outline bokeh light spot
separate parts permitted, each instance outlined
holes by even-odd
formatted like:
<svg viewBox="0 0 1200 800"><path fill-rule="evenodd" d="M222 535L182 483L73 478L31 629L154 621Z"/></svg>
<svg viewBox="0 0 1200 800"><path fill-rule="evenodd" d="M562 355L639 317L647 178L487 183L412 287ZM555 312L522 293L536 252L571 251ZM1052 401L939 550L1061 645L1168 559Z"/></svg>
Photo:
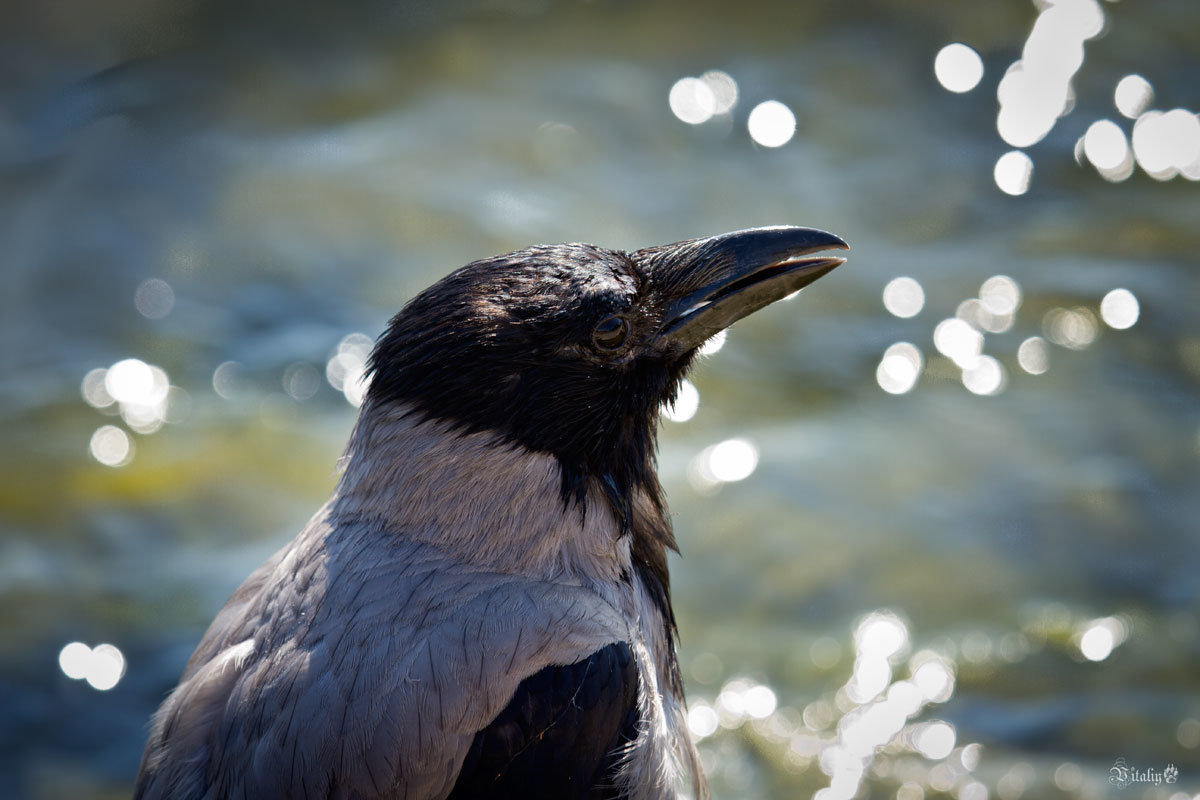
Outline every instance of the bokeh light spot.
<svg viewBox="0 0 1200 800"><path fill-rule="evenodd" d="M720 70L709 70L700 76L700 80L707 86L713 96L713 114L727 114L736 106L739 94L737 82L728 74Z"/></svg>
<svg viewBox="0 0 1200 800"><path fill-rule="evenodd" d="M770 687L763 685L756 685L746 691L744 697L744 704L746 712L750 717L757 719L764 719L770 716L775 710L777 706L777 697L775 693Z"/></svg>
<svg viewBox="0 0 1200 800"><path fill-rule="evenodd" d="M1107 659L1114 649L1122 643L1129 633L1123 621L1115 617L1105 617L1087 622L1078 633L1075 640L1081 654L1089 661L1101 661Z"/></svg>
<svg viewBox="0 0 1200 800"><path fill-rule="evenodd" d="M957 318L949 318L940 322L934 329L933 338L936 349L962 368L972 367L978 362L983 346L983 335L965 321Z"/></svg>
<svg viewBox="0 0 1200 800"><path fill-rule="evenodd" d="M727 336L727 330L721 330L704 342L699 349L699 354L705 356L714 354L722 349L726 342Z"/></svg>
<svg viewBox="0 0 1200 800"><path fill-rule="evenodd" d="M747 125L750 135L755 142L765 147L774 148L782 146L792 139L796 129L796 119L792 111L784 104L775 100L768 100L757 105L750 113Z"/></svg>
<svg viewBox="0 0 1200 800"><path fill-rule="evenodd" d="M687 722L689 730L695 739L700 740L712 735L719 728L719 718L716 710L706 703L696 702L688 709Z"/></svg>
<svg viewBox="0 0 1200 800"><path fill-rule="evenodd" d="M1006 371L1001 363L993 357L988 355L980 355L972 365L963 369L962 376L963 385L971 392L978 395L996 395L1003 391L1007 383L1007 376Z"/></svg>
<svg viewBox="0 0 1200 800"><path fill-rule="evenodd" d="M883 289L883 303L886 309L895 316L902 318L910 318L918 314L922 309L925 303L925 296L921 283L910 277L903 276L892 279Z"/></svg>
<svg viewBox="0 0 1200 800"><path fill-rule="evenodd" d="M105 466L114 467L121 467L127 465L132 459L134 451L133 443L127 433L120 428L112 425L104 425L97 429L92 435L89 446L89 451L94 459Z"/></svg>
<svg viewBox="0 0 1200 800"><path fill-rule="evenodd" d="M662 413L668 419L674 422L684 422L691 419L697 412L700 401L700 396L696 387L689 381L684 379L681 383L674 402L663 406Z"/></svg>
<svg viewBox="0 0 1200 800"><path fill-rule="evenodd" d="M997 160L994 170L994 180L997 186L1005 193L1014 196L1024 195L1028 190L1033 172L1033 163L1027 154L1018 150L1013 150L1003 155Z"/></svg>
<svg viewBox="0 0 1200 800"><path fill-rule="evenodd" d="M916 750L928 759L937 761L945 758L953 751L956 740L956 733L954 727L948 723L940 720L936 720L925 724L916 731L913 744Z"/></svg>
<svg viewBox="0 0 1200 800"><path fill-rule="evenodd" d="M699 125L711 118L716 111L716 99L711 88L703 81L694 77L686 77L677 81L670 90L668 100L672 113L683 122L693 125Z"/></svg>
<svg viewBox="0 0 1200 800"><path fill-rule="evenodd" d="M241 379L240 375L241 369L241 364L234 361L227 361L220 364L213 372L212 381L213 388L217 395L226 400L233 400L238 392Z"/></svg>
<svg viewBox="0 0 1200 800"><path fill-rule="evenodd" d="M1057 787L1064 792L1073 792L1077 790L1082 786L1083 778L1083 774L1081 768L1077 765L1071 762L1062 762L1055 770L1053 777L1054 782Z"/></svg>
<svg viewBox="0 0 1200 800"><path fill-rule="evenodd" d="M1158 180L1169 180L1183 171L1190 171L1200 166L1200 118L1185 109L1179 108L1168 112L1148 111L1140 116L1134 126L1132 136L1132 148L1137 162L1147 174Z"/></svg>
<svg viewBox="0 0 1200 800"><path fill-rule="evenodd" d="M880 387L890 394L903 394L909 392L915 385L922 371L924 362L920 350L913 344L906 342L899 342L890 346L885 352L876 372L876 380Z"/></svg>
<svg viewBox="0 0 1200 800"><path fill-rule="evenodd" d="M1021 303L1022 296L1020 287L1015 280L1005 275L997 275L987 279L981 286L979 297L981 303L991 314L999 316L1015 314Z"/></svg>
<svg viewBox="0 0 1200 800"><path fill-rule="evenodd" d="M151 278L142 282L135 291L134 298L135 307L144 316L150 319L160 319L167 316L173 308L175 303L175 295L173 289L166 281L156 278Z"/></svg>
<svg viewBox="0 0 1200 800"><path fill-rule="evenodd" d="M937 657L931 657L921 663L913 673L913 680L925 699L936 702L941 702L948 699L953 692L954 684L954 674L944 661Z"/></svg>
<svg viewBox="0 0 1200 800"><path fill-rule="evenodd" d="M1135 119L1147 109L1153 100L1154 92L1152 85L1140 75L1132 74L1126 76L1119 81L1115 89L1114 96L1115 106L1121 114L1128 118Z"/></svg>
<svg viewBox="0 0 1200 800"><path fill-rule="evenodd" d="M1078 307L1074 309L1054 308L1047 312L1043 319L1043 332L1049 340L1057 345L1077 350L1085 349L1094 342L1098 334L1098 328L1095 316L1090 310L1084 307Z"/></svg>
<svg viewBox="0 0 1200 800"><path fill-rule="evenodd" d="M96 690L105 691L115 688L126 671L126 662L123 654L115 645L104 643L92 648L81 642L71 642L60 651L58 660L60 668L67 677L76 680L84 680Z"/></svg>
<svg viewBox="0 0 1200 800"><path fill-rule="evenodd" d="M710 452L709 461L710 470L716 479L723 482L733 482L743 480L753 473L758 463L758 452L756 447L746 439L729 439L714 446Z"/></svg>
<svg viewBox="0 0 1200 800"><path fill-rule="evenodd" d="M822 636L813 641L809 649L809 656L814 666L820 669L832 669L840 661L842 648L836 639L828 636Z"/></svg>
<svg viewBox="0 0 1200 800"><path fill-rule="evenodd" d="M936 78L943 87L954 93L964 93L976 87L982 78L984 70L983 62L975 50L963 43L952 43L942 48L935 58L934 69Z"/></svg>
<svg viewBox="0 0 1200 800"><path fill-rule="evenodd" d="M58 661L62 671L69 679L82 680L87 675L92 655L92 649L84 643L76 641L65 645L60 652Z"/></svg>
<svg viewBox="0 0 1200 800"><path fill-rule="evenodd" d="M1115 329L1127 329L1133 326L1138 321L1140 314L1140 307L1136 296L1128 290L1123 288L1118 288L1112 290L1105 295L1100 304L1100 314L1105 323Z"/></svg>
<svg viewBox="0 0 1200 800"><path fill-rule="evenodd" d="M1126 163L1130 154L1130 149L1123 130L1115 123L1110 120L1105 119L1094 122L1088 129L1084 137L1084 153L1095 168L1103 174L1116 170Z"/></svg>
<svg viewBox="0 0 1200 800"><path fill-rule="evenodd" d="M1197 749L1200 745L1200 719L1192 718L1186 718L1178 726L1176 732L1176 737L1181 746L1187 749Z"/></svg>
<svg viewBox="0 0 1200 800"><path fill-rule="evenodd" d="M1049 348L1047 342L1042 337L1034 336L1026 339L1019 346L1017 355L1019 364L1028 374L1039 375L1047 371L1049 364Z"/></svg>
<svg viewBox="0 0 1200 800"><path fill-rule="evenodd" d="M320 387L320 376L315 367L305 362L297 362L288 366L284 372L282 379L282 384L285 392L296 401L304 401L314 396Z"/></svg>
<svg viewBox="0 0 1200 800"><path fill-rule="evenodd" d="M105 389L114 400L121 403L134 403L144 401L155 389L154 375L148 364L137 359L125 359L112 365L105 374Z"/></svg>
<svg viewBox="0 0 1200 800"><path fill-rule="evenodd" d="M125 673L126 663L122 652L112 644L98 644L92 651L91 662L84 680L95 689L102 691L110 690L116 686Z"/></svg>
<svg viewBox="0 0 1200 800"><path fill-rule="evenodd" d="M736 438L723 441L704 449L689 463L688 474L689 480L694 489L700 492L713 491L719 484L740 481L752 475L758 464L759 457L757 447L747 439Z"/></svg>
<svg viewBox="0 0 1200 800"><path fill-rule="evenodd" d="M107 369L97 367L86 374L81 385L81 392L86 402L95 408L107 408L117 401L109 393L106 387L106 381Z"/></svg>
<svg viewBox="0 0 1200 800"><path fill-rule="evenodd" d="M360 406L368 389L368 382L366 378L366 366L373 344L371 338L361 333L351 333L340 341L336 351L326 364L326 378L332 387L342 392L347 402L356 407Z"/></svg>

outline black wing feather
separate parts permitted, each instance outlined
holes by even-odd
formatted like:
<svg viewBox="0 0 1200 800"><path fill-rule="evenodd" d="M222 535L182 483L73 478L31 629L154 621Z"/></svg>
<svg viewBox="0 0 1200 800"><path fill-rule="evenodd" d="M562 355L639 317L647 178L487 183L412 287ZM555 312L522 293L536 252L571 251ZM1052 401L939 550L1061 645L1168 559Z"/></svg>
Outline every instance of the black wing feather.
<svg viewBox="0 0 1200 800"><path fill-rule="evenodd" d="M637 668L628 644L619 641L572 665L547 667L520 683L511 702L487 728L477 733L448 800L471 798L585 798L589 800L615 800L621 796L612 781L624 746L636 738L638 721L637 704Z"/></svg>

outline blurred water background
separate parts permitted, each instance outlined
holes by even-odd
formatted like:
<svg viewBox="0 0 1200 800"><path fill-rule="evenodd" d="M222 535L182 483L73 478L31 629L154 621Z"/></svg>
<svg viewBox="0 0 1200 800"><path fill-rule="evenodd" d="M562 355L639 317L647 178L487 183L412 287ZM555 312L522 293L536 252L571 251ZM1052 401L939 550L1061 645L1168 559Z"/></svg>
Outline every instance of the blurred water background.
<svg viewBox="0 0 1200 800"><path fill-rule="evenodd" d="M672 564L693 727L718 798L1185 798L1200 795L1200 138L1200 2L1047 0L659 3L516 0L328 4L56 0L5 6L0 34L0 604L0 797L103 798L129 794L149 718L222 601L253 567L292 536L327 495L361 395L361 360L387 318L418 290L465 261L535 243L580 240L627 249L763 224L803 223L839 232L853 244L850 263L798 297L740 323L703 363L662 429L660 462L684 556ZM1161 777L1113 785L1117 762Z"/></svg>

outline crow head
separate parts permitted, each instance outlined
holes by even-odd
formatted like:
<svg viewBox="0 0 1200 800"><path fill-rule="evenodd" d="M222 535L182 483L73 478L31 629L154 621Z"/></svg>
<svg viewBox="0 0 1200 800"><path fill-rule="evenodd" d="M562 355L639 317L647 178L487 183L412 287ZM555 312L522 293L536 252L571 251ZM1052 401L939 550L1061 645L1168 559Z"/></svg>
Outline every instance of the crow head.
<svg viewBox="0 0 1200 800"><path fill-rule="evenodd" d="M659 494L652 466L658 407L672 400L698 349L707 339L744 316L802 288L844 262L839 258L806 256L822 250L847 247L841 239L823 231L787 226L743 231L625 253L579 244L534 247L466 265L419 294L392 320L370 358L371 382L364 414L384 404L403 403L420 413L473 431L490 430L529 449L554 455L561 467L564 502L582 501L591 481L597 481L620 512L637 489L644 488L657 503Z"/></svg>

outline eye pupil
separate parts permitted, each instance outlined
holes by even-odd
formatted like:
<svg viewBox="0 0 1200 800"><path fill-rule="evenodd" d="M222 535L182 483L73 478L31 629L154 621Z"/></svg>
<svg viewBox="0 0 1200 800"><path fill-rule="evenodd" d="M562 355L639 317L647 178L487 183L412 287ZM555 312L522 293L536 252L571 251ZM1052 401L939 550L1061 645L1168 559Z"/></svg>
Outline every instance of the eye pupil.
<svg viewBox="0 0 1200 800"><path fill-rule="evenodd" d="M629 333L629 323L624 317L614 315L604 319L596 326L593 336L595 344L602 349L609 350L614 350L624 345Z"/></svg>

